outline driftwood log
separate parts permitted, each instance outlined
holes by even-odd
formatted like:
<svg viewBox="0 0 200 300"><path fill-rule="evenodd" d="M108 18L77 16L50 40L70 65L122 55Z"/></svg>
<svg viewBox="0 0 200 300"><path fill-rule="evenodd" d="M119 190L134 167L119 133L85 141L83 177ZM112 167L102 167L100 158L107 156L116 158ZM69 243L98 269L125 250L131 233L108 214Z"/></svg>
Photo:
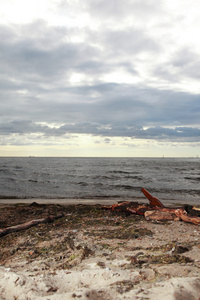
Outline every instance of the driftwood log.
<svg viewBox="0 0 200 300"><path fill-rule="evenodd" d="M2 229L0 229L0 237L2 237L12 232L20 231L21 230L25 230L29 228L37 225L43 223L48 223L53 222L53 221L62 217L63 217L63 214L59 214L55 216L47 216L49 217L34 220L14 226L9 227Z"/></svg>
<svg viewBox="0 0 200 300"><path fill-rule="evenodd" d="M200 210L197 208L193 207L189 205L185 205L184 207L173 208L169 207L165 207L157 198L152 196L148 191L143 188L141 190L145 196L146 196L149 201L149 204L144 204L136 202L123 202L109 206L105 206L102 208L118 211L122 211L127 213L132 214L144 215L147 220L176 220L174 221L181 220L187 222L192 223L196 225L200 225Z"/></svg>

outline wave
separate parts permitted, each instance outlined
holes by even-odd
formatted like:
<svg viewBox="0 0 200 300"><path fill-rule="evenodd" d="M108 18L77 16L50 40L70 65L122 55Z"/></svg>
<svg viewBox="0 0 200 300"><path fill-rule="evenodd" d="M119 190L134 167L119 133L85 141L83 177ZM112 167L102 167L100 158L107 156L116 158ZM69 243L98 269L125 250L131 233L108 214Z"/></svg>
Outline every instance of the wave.
<svg viewBox="0 0 200 300"><path fill-rule="evenodd" d="M183 177L186 179L196 181L200 181L200 177Z"/></svg>

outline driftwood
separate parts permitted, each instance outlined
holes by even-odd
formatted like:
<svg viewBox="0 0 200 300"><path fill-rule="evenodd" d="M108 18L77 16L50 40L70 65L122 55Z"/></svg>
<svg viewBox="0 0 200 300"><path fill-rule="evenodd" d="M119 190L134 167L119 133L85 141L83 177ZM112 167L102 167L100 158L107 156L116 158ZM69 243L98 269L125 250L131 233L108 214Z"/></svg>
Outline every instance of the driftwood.
<svg viewBox="0 0 200 300"><path fill-rule="evenodd" d="M21 230L25 230L36 225L43 223L48 223L52 222L57 219L63 217L63 214L59 214L56 216L47 216L49 217L34 220L14 226L8 227L0 230L0 237L2 237L12 232L20 231Z"/></svg>
<svg viewBox="0 0 200 300"><path fill-rule="evenodd" d="M149 201L149 204L144 204L136 202L123 202L107 207L109 206L105 206L102 208L118 211L122 211L127 213L132 214L144 215L147 220L176 220L174 221L180 220L198 225L200 225L200 211L198 208L190 206L191 205L186 205L183 207L173 208L169 207L165 207L157 198L152 196L148 191L143 188L142 188L141 192L142 191Z"/></svg>
<svg viewBox="0 0 200 300"><path fill-rule="evenodd" d="M145 196L149 201L150 206L164 207L164 206L160 201L159 199L158 201L158 198L152 196L146 189L142 188L141 190Z"/></svg>

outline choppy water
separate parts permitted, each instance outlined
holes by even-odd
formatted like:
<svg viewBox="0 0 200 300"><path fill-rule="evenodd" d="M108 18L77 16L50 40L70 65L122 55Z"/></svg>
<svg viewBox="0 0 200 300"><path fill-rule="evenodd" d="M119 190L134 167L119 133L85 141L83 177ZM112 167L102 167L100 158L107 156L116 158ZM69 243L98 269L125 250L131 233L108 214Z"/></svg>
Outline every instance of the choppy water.
<svg viewBox="0 0 200 300"><path fill-rule="evenodd" d="M40 158L36 157L16 158L0 157L0 198L94 198L99 197L103 199L110 197L120 199L132 199L144 197L141 191L141 186L145 188L155 196L161 199L174 199L179 202L185 199L189 203L191 200L200 201L200 159L164 158Z"/></svg>

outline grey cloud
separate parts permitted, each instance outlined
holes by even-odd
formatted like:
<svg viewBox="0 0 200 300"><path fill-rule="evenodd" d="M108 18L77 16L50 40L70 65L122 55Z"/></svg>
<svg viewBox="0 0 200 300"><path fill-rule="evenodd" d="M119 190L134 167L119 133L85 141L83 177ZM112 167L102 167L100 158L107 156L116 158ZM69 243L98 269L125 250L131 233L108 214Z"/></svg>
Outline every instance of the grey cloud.
<svg viewBox="0 0 200 300"><path fill-rule="evenodd" d="M26 134L39 133L42 138L55 137L62 137L69 133L80 134L90 134L108 139L112 137L130 137L134 138L179 141L199 141L199 131L200 109L200 96L188 93L175 92L147 87L143 85L107 83L101 83L101 76L122 68L133 75L138 76L138 72L135 67L135 59L138 53L145 51L152 52L159 55L160 47L145 31L133 28L126 30L103 29L97 32L86 29L84 42L71 42L70 39L77 29L66 29L62 27L50 27L44 22L38 21L18 28L0 26L0 50L1 56L0 85L0 108L1 114L0 135L8 137L15 134L22 136ZM153 70L155 74L170 81L179 79L183 70L187 76L199 77L199 56L186 49L182 52L176 53L171 59L170 63ZM89 77L88 83L81 82L73 85L69 82L69 78L73 72L79 73ZM57 123L59 127L53 128L38 124L38 122ZM120 16L121 3L117 1L117 12ZM105 9L111 9L112 0L108 5ZM139 1L134 1L134 6L140 6ZM175 129L170 128L175 124L179 124ZM153 1L148 1L150 8ZM103 46L100 50L97 45ZM174 68L178 73L173 73Z"/></svg>
<svg viewBox="0 0 200 300"><path fill-rule="evenodd" d="M107 138L106 139L105 137L104 142L108 144L111 142L111 139Z"/></svg>
<svg viewBox="0 0 200 300"><path fill-rule="evenodd" d="M195 79L200 79L200 55L196 53L189 48L183 48L185 49L181 49L178 53L177 52L172 61L173 68L174 67L175 67L178 74L179 73L180 75L184 75L183 74L188 77L191 77Z"/></svg>
<svg viewBox="0 0 200 300"><path fill-rule="evenodd" d="M82 42L71 42L72 35L77 33L77 29L66 29L62 27L50 27L44 22L39 20L30 24L13 27L0 26L0 38L1 68L0 73L4 78L8 75L7 79L9 83L9 78L17 78L17 82L22 82L30 88L34 86L34 90L42 84L57 84L65 78L66 84L73 71L80 73L85 76L90 75L94 82L99 80L99 76L122 68L133 75L137 76L138 72L135 67L134 55L140 52L156 52L160 51L160 47L158 43L152 39L142 30L131 28L127 30L102 30L97 32L88 29L84 32L85 40ZM4 39L5 34L9 36L9 39ZM103 50L98 48L95 44L100 45Z"/></svg>
<svg viewBox="0 0 200 300"><path fill-rule="evenodd" d="M62 103L52 104L50 109L53 110L52 105L54 105L56 110L59 114L62 121L65 122L66 118L72 122L88 120L102 124L117 124L121 125L125 124L130 125L155 126L155 124L162 125L174 124L174 122L187 125L199 124L200 116L200 103L198 95L192 95L184 93L175 93L167 91L160 91L148 88L138 89L137 87L130 85L105 84L88 87L84 92L84 99L82 99L82 87L78 87L74 88L77 94L76 103ZM91 95L95 90L98 95L97 98L93 98ZM191 114L193 117L191 120Z"/></svg>
<svg viewBox="0 0 200 300"><path fill-rule="evenodd" d="M199 56L195 54L192 50L188 48L183 48L185 49L182 49L176 53L175 54L174 59L173 57L172 64L176 67L183 67L189 65L193 59L198 57Z"/></svg>
<svg viewBox="0 0 200 300"><path fill-rule="evenodd" d="M58 132L61 130L63 134L66 133L82 133L91 134L99 136L104 136L108 137L104 140L107 144L111 141L109 137L127 137L143 139L152 139L164 141L170 141L195 142L200 141L200 129L189 127L177 127L173 129L169 128L157 127L152 127L147 129L127 126L114 126L109 129L103 128L98 128L98 126L94 124L77 124L75 125L67 125L63 126L57 130Z"/></svg>
<svg viewBox="0 0 200 300"><path fill-rule="evenodd" d="M156 76L157 78L161 78L167 80L169 82L179 82L180 80L180 75L174 72L173 68L171 64L172 63L170 63L163 64L152 68L152 75Z"/></svg>
<svg viewBox="0 0 200 300"><path fill-rule="evenodd" d="M139 133L140 138L154 139L161 140L180 141L185 141L183 142L190 141L200 141L200 129L188 127L177 127L173 129L169 128L157 127L153 127L145 130L141 130Z"/></svg>
<svg viewBox="0 0 200 300"><path fill-rule="evenodd" d="M21 135L29 133L36 133L40 132L44 133L45 131L48 132L49 128L49 127L36 124L33 122L29 120L22 120L20 121L16 120L18 121L13 121L8 123L2 124L0 124L0 134L3 135L16 134L16 133Z"/></svg>
<svg viewBox="0 0 200 300"><path fill-rule="evenodd" d="M153 74L161 78L167 79L168 81L175 82L179 82L181 78L186 77L195 79L199 79L200 77L200 54L196 53L189 48L183 48L172 55L171 59L166 63L158 67L154 67Z"/></svg>
<svg viewBox="0 0 200 300"><path fill-rule="evenodd" d="M134 18L140 18L144 17L149 19L156 15L156 14L160 14L163 13L162 5L162 1L154 0L148 0L144 2L145 1L142 2L138 0L128 0L125 2L118 0L110 0L109 2L105 0L92 0L88 1L88 9L92 12L90 13L96 17L94 18L104 18L104 22L109 21L113 19L117 21L118 22L122 22L125 20L123 19L132 18L134 13Z"/></svg>
<svg viewBox="0 0 200 300"><path fill-rule="evenodd" d="M135 68L132 62L128 61L124 61L126 62L122 62L118 64L118 66L124 68L124 70L131 74L131 75L138 76L139 74L139 73Z"/></svg>
<svg viewBox="0 0 200 300"><path fill-rule="evenodd" d="M107 62L110 61L112 62L114 60L124 64L124 68L127 63L129 67L133 63L133 67L136 59L136 55L140 53L160 53L162 47L160 43L149 35L147 30L133 26L123 29L103 29L97 32L95 31L88 31L88 39L94 43L104 48L100 53L102 59L106 59ZM116 67L118 64L116 62Z"/></svg>
<svg viewBox="0 0 200 300"><path fill-rule="evenodd" d="M53 87L48 91L40 89L40 93L37 97L26 95L21 98L16 95L17 99L11 97L9 105L6 104L6 101L0 104L1 111L5 116L5 121L11 119L23 120L25 115L27 119L34 122L61 123L65 124L68 123L74 124L81 123L85 123L89 120L90 124L97 123L101 126L108 124L112 126L167 126L170 124L177 124L189 126L199 125L200 115L200 106L199 95L193 95L185 93L165 91L161 91L154 89L121 84L99 84L99 85L68 87L61 91Z"/></svg>
<svg viewBox="0 0 200 300"><path fill-rule="evenodd" d="M114 51L115 54L124 53L131 55L133 55L139 53L153 51L153 52L157 52L161 49L160 48L159 44L147 35L144 30L139 29L141 30L130 28L132 29L120 30L113 30L106 33L104 42L107 46L107 49L111 48L112 52Z"/></svg>
<svg viewBox="0 0 200 300"><path fill-rule="evenodd" d="M159 126L157 127L152 127L145 129L142 127L126 126L122 126L112 125L102 128L100 124L94 123L87 123L67 124L63 125L58 128L51 128L47 126L42 126L34 123L30 121L15 121L8 124L1 124L1 135L5 135L16 134L21 135L33 133L38 133L42 134L41 139L48 137L63 137L69 134L91 134L97 136L105 136L104 143L111 143L111 137L128 137L140 139L153 139L163 141L190 142L200 142L200 129L196 128L188 127L182 127L180 126L173 129Z"/></svg>
<svg viewBox="0 0 200 300"><path fill-rule="evenodd" d="M59 77L61 74L69 72L73 69L97 68L98 61L96 64L91 62L93 57L97 57L97 50L87 43L73 43L67 40L67 32L61 28L49 27L44 23L42 27L39 21L39 26L36 22L31 26L29 25L27 30L26 26L19 27L17 33L13 27L9 29L2 25L0 31L1 38L8 31L11 38L8 40L1 39L0 43L1 59L1 63L4 73L9 73L15 76L18 74L20 78L24 74L30 78L33 74L37 77ZM30 29L29 36L23 33ZM35 34L38 30L38 36ZM53 36L53 38L49 38L49 36ZM88 63L88 58L90 59Z"/></svg>

